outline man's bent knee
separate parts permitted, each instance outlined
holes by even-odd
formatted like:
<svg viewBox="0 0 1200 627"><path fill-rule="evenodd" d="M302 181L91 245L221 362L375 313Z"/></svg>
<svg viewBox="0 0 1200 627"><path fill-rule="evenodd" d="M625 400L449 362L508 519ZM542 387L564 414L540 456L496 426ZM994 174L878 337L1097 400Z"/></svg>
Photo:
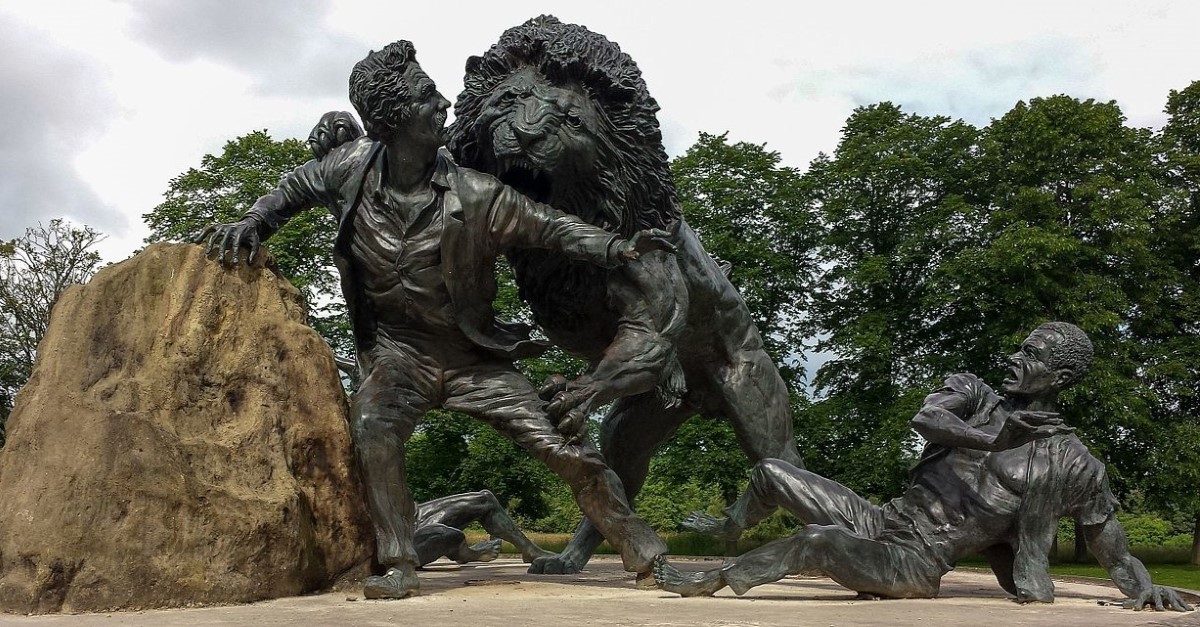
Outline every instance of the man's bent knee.
<svg viewBox="0 0 1200 627"><path fill-rule="evenodd" d="M545 457L539 457L550 469L569 483L571 477L599 477L611 471L601 456L593 449L580 447L576 445L566 445L547 451Z"/></svg>
<svg viewBox="0 0 1200 627"><path fill-rule="evenodd" d="M480 500L483 504L494 507L499 508L501 505L498 499L494 494L494 493L487 489L483 489L477 493Z"/></svg>
<svg viewBox="0 0 1200 627"><path fill-rule="evenodd" d="M489 489L483 489L469 494L470 502L471 506L479 510L488 511L501 508L501 505L497 497Z"/></svg>
<svg viewBox="0 0 1200 627"><path fill-rule="evenodd" d="M388 437L396 437L405 442L415 430L415 419L407 416L399 417L385 415L385 413L374 410L354 411L351 421L350 430L352 438L355 443L372 441Z"/></svg>
<svg viewBox="0 0 1200 627"><path fill-rule="evenodd" d="M760 489L767 489L783 484L793 477L799 469L785 461L774 458L769 458L758 461L754 466L751 475L751 481L754 486Z"/></svg>

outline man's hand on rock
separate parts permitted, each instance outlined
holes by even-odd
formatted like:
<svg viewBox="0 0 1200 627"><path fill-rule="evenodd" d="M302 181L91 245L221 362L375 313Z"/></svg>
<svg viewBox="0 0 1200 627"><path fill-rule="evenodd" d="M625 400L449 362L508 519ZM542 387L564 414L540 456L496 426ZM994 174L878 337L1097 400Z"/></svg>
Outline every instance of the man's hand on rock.
<svg viewBox="0 0 1200 627"><path fill-rule="evenodd" d="M211 256L213 252L217 250L217 260L227 267L233 267L239 264L239 252L245 247L249 251L245 262L251 266L257 258L261 243L258 230L259 222L251 218L245 218L237 222L211 225L199 234L194 241L199 244L206 245L205 256Z"/></svg>

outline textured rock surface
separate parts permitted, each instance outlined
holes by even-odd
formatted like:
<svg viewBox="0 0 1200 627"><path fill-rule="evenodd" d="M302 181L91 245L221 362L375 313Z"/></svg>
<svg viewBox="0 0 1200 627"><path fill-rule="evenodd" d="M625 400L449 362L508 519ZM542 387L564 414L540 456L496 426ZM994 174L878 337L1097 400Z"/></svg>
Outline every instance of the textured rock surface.
<svg viewBox="0 0 1200 627"><path fill-rule="evenodd" d="M9 422L9 440L0 457L0 609L12 612L66 612L247 601L297 594L326 587L340 574L370 558L370 529L352 460L346 421L346 404L332 356L318 335L303 324L303 307L297 291L265 268L227 271L204 259L197 245L153 245L131 259L100 271L88 285L69 288L57 304L31 380L19 395Z"/></svg>

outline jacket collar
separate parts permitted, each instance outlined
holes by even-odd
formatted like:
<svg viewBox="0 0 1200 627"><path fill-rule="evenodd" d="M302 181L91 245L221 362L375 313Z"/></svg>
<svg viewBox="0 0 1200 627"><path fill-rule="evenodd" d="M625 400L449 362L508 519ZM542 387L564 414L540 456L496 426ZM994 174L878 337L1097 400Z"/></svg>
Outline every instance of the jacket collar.
<svg viewBox="0 0 1200 627"><path fill-rule="evenodd" d="M442 191L451 189L449 179L454 167L453 161L447 149L443 147L438 149L434 173L431 178L431 182L434 187ZM382 144L370 167L374 172L371 192L377 195L381 193L385 174L387 146Z"/></svg>
<svg viewBox="0 0 1200 627"><path fill-rule="evenodd" d="M437 157L437 161L434 173L431 179L431 183L436 187L444 191L450 189L449 178L450 172L454 165L446 148L443 147L438 150Z"/></svg>

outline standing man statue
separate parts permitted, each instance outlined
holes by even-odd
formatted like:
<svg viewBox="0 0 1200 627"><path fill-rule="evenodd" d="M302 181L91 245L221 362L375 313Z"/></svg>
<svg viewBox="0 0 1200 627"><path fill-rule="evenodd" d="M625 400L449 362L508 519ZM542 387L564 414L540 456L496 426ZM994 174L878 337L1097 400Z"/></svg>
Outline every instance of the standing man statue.
<svg viewBox="0 0 1200 627"><path fill-rule="evenodd" d="M929 441L905 494L879 508L836 482L778 460L766 460L755 467L750 486L722 519L697 513L690 516L685 527L735 538L781 506L808 525L797 533L744 554L719 569L683 574L660 557L655 567L656 580L666 590L687 596L710 595L728 585L737 595L790 574L820 572L852 590L871 595L896 598L937 596L941 578L963 556L982 553L990 562L1001 586L1022 602L1053 602L1053 585L1048 572L1048 554L1062 516L1079 518L1089 546L1135 610L1150 604L1157 609L1190 610L1173 589L1153 585L1144 564L1129 554L1124 530L1114 516L1116 501L1109 488L1104 464L1094 457L1053 410L1059 393L1082 378L1091 365L1093 350L1088 337L1074 325L1053 321L1038 327L1009 359L1013 375L1003 382L1003 398L970 373L951 376L942 388L927 397L911 426Z"/></svg>
<svg viewBox="0 0 1200 627"><path fill-rule="evenodd" d="M511 247L545 248L609 268L636 260L640 255L672 252L661 231L642 231L629 241L525 198L492 177L457 166L441 150L448 103L417 63L411 42L399 41L369 55L353 67L349 98L362 119L367 134L297 168L257 202L240 222L211 227L200 236L225 264L237 265L243 247L252 263L261 241L267 239L291 216L315 206L330 207L339 224L333 252L352 323L362 383L352 402L351 433L376 534L378 561L388 568L386 575L367 578L364 595L369 598L403 598L418 592L418 557L413 544L415 511L405 479L405 445L422 415L438 407L479 417L544 462L570 486L580 507L621 554L626 570L649 575L653 560L667 550L660 537L630 510L619 481L590 443L572 444L580 424L552 425L533 385L513 367L512 360L539 354L546 346L529 338L528 327L497 321L491 305L497 290L494 274L495 257Z"/></svg>

